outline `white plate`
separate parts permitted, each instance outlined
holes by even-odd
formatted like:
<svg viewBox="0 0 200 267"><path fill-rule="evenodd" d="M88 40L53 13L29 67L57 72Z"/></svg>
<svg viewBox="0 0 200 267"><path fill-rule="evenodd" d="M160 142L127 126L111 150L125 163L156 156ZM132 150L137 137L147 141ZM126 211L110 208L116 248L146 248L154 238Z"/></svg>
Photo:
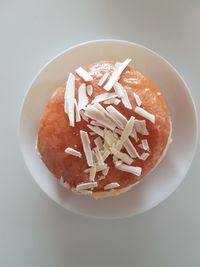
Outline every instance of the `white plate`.
<svg viewBox="0 0 200 267"><path fill-rule="evenodd" d="M22 153L27 166L34 179L41 189L51 198L59 204L72 212L93 217L106 218L119 218L137 214L148 210L162 202L165 199L175 190L183 179L188 170L193 158L197 139L197 124L195 108L188 88L184 81L174 68L164 59L154 52L142 46L130 42L115 40L98 40L84 43L66 50L57 56L46 65L36 76L32 82L25 97L21 111L19 130L19 136ZM97 201L84 196L76 196L60 186L55 178L47 169L43 163L39 158L35 150L35 142L40 116L49 97L57 87L65 81L68 73L76 68L76 67L101 60L114 60L121 61L127 58L132 58L134 64L139 70L153 81L160 89L167 103L172 117L173 129L172 137L173 141L165 158L159 166L139 184L134 188L126 193L116 197L99 200Z"/></svg>

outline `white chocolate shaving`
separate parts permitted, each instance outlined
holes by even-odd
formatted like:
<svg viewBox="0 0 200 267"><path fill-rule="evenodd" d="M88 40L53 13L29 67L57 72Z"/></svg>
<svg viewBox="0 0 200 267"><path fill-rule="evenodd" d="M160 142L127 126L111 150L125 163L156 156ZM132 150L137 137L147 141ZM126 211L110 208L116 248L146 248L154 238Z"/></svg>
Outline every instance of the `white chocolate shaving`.
<svg viewBox="0 0 200 267"><path fill-rule="evenodd" d="M149 147L147 139L143 139L142 141L141 139L141 146L140 147L147 151L149 151Z"/></svg>
<svg viewBox="0 0 200 267"><path fill-rule="evenodd" d="M139 96L140 95L138 95L135 93L133 93L133 95L135 99L137 106L141 106L142 102Z"/></svg>
<svg viewBox="0 0 200 267"><path fill-rule="evenodd" d="M76 188L77 191L85 190L93 188L98 186L97 182L95 182L91 181L91 182L82 183L77 185Z"/></svg>
<svg viewBox="0 0 200 267"><path fill-rule="evenodd" d="M90 122L89 121L88 117L84 115L84 111L82 110L79 111L79 112L83 120L85 120L86 122Z"/></svg>
<svg viewBox="0 0 200 267"><path fill-rule="evenodd" d="M115 167L118 169L125 172L131 173L137 176L140 176L142 171L142 168L141 167L129 166L125 164L121 164L121 165Z"/></svg>
<svg viewBox="0 0 200 267"><path fill-rule="evenodd" d="M119 64L121 65L118 64L117 68L116 66L110 78L106 84L104 85L104 89L108 91L110 91L113 86L119 79L121 74L127 66L131 61L131 59L127 59L123 62Z"/></svg>
<svg viewBox="0 0 200 267"><path fill-rule="evenodd" d="M144 120L135 120L134 127L136 131L137 132L143 135L149 135L149 133L146 127L146 121Z"/></svg>
<svg viewBox="0 0 200 267"><path fill-rule="evenodd" d="M107 79L109 75L108 71L107 73L106 71L103 76L101 78L98 83L98 86L102 86L105 82Z"/></svg>
<svg viewBox="0 0 200 267"><path fill-rule="evenodd" d="M115 144L115 149L119 151L121 150L123 146L123 142L121 140L117 140L117 142Z"/></svg>
<svg viewBox="0 0 200 267"><path fill-rule="evenodd" d="M103 165L96 165L95 163L96 168L96 172L99 172L104 170L108 168L108 166L105 162ZM92 168L88 168L84 170L84 173L89 173L91 169Z"/></svg>
<svg viewBox="0 0 200 267"><path fill-rule="evenodd" d="M122 161L120 160L115 161L114 163L116 167L122 164Z"/></svg>
<svg viewBox="0 0 200 267"><path fill-rule="evenodd" d="M88 168L83 171L85 173L89 173L91 168Z"/></svg>
<svg viewBox="0 0 200 267"><path fill-rule="evenodd" d="M105 114L101 114L103 113L97 109L93 106L87 106L84 114L88 117L97 121L98 122L99 122L106 128L110 128L108 129L114 130L116 126L115 127L115 123L105 116Z"/></svg>
<svg viewBox="0 0 200 267"><path fill-rule="evenodd" d="M90 97L93 93L93 86L91 85L87 85L86 87L87 93Z"/></svg>
<svg viewBox="0 0 200 267"><path fill-rule="evenodd" d="M138 142L139 138L138 139L137 133L134 127L131 134L129 135L134 138L135 141ZM134 122L134 125L135 125L135 122ZM136 121L136 120L135 120Z"/></svg>
<svg viewBox="0 0 200 267"><path fill-rule="evenodd" d="M110 99L103 102L103 103L108 105L112 104L117 105L121 102L121 100L116 98L112 98L114 99Z"/></svg>
<svg viewBox="0 0 200 267"><path fill-rule="evenodd" d="M105 168L107 169L102 170L102 173L105 177L107 175L110 169L110 167Z"/></svg>
<svg viewBox="0 0 200 267"><path fill-rule="evenodd" d="M72 155L80 158L81 157L81 153L78 151L72 148L69 147L65 149L65 153L70 154Z"/></svg>
<svg viewBox="0 0 200 267"><path fill-rule="evenodd" d="M104 135L104 131L97 126L95 126L87 125L88 129L89 128L95 133L101 136L102 138Z"/></svg>
<svg viewBox="0 0 200 267"><path fill-rule="evenodd" d="M88 98L86 94L86 86L84 82L83 84L81 84L78 90L78 104L79 110L85 109L86 105L87 107L88 102Z"/></svg>
<svg viewBox="0 0 200 267"><path fill-rule="evenodd" d="M95 103L93 106L97 109L103 113L106 118L108 117L115 125L116 123L115 121L109 112L99 103Z"/></svg>
<svg viewBox="0 0 200 267"><path fill-rule="evenodd" d="M111 147L115 149L118 151L119 152L120 152L123 146L123 143L119 138L116 143ZM116 162L118 159L117 155L115 153L113 156L113 162ZM113 154L112 150L111 151Z"/></svg>
<svg viewBox="0 0 200 267"><path fill-rule="evenodd" d="M77 101L75 98L74 100L76 112L76 122L80 122L81 121L80 112L78 106Z"/></svg>
<svg viewBox="0 0 200 267"><path fill-rule="evenodd" d="M102 102L106 100L112 99L117 97L118 96L114 93L105 93L101 94L95 97L92 101L93 105L95 103Z"/></svg>
<svg viewBox="0 0 200 267"><path fill-rule="evenodd" d="M77 68L75 71L85 82L92 81L93 79L91 75L84 69L81 67Z"/></svg>
<svg viewBox="0 0 200 267"><path fill-rule="evenodd" d="M122 101L120 99L114 98L116 99L112 99L110 100L111 104L117 105Z"/></svg>
<svg viewBox="0 0 200 267"><path fill-rule="evenodd" d="M119 151L112 147L111 150L111 151L113 154L114 155L119 159L120 159L125 163L129 165L131 165L133 161L133 159L127 154Z"/></svg>
<svg viewBox="0 0 200 267"><path fill-rule="evenodd" d="M131 103L130 103L128 95L126 89L124 89L124 93L122 97L121 96L122 102L126 108L131 109L132 109Z"/></svg>
<svg viewBox="0 0 200 267"><path fill-rule="evenodd" d="M105 129L104 132L104 138L106 142L107 142L109 146L110 146L114 145L112 144L116 142L116 138L114 137L112 132L109 130Z"/></svg>
<svg viewBox="0 0 200 267"><path fill-rule="evenodd" d="M99 177L98 180L102 180L106 178L106 177L107 176L103 175Z"/></svg>
<svg viewBox="0 0 200 267"><path fill-rule="evenodd" d="M105 141L103 145L105 151L109 151L110 149L110 148L109 144Z"/></svg>
<svg viewBox="0 0 200 267"><path fill-rule="evenodd" d="M102 157L104 161L107 159L110 154L111 154L109 150L106 150L103 155Z"/></svg>
<svg viewBox="0 0 200 267"><path fill-rule="evenodd" d="M95 151L96 156L98 165L104 165L104 161L100 152L98 148L99 147L95 147L93 150Z"/></svg>
<svg viewBox="0 0 200 267"><path fill-rule="evenodd" d="M119 82L117 82L113 85L116 95L117 93L118 97L122 97L124 94L124 90L122 86Z"/></svg>
<svg viewBox="0 0 200 267"><path fill-rule="evenodd" d="M120 135L122 135L123 131L120 129L116 128L114 131L114 133L116 133Z"/></svg>
<svg viewBox="0 0 200 267"><path fill-rule="evenodd" d="M126 141L129 137L129 136L132 132L134 124L134 119L135 119L132 115L131 117L127 123L122 133L121 138L120 138L122 142Z"/></svg>
<svg viewBox="0 0 200 267"><path fill-rule="evenodd" d="M117 139L118 139L118 136L116 132L113 132L113 136Z"/></svg>
<svg viewBox="0 0 200 267"><path fill-rule="evenodd" d="M92 120L91 119L90 124L94 126L103 127L104 129L104 126L100 123L96 121Z"/></svg>
<svg viewBox="0 0 200 267"><path fill-rule="evenodd" d="M119 127L119 128L123 129L126 125L127 121L126 117L123 115L116 109L112 106L111 105L107 107L106 108L106 109L110 115L114 119L116 123Z"/></svg>
<svg viewBox="0 0 200 267"><path fill-rule="evenodd" d="M97 159L95 151L92 150L92 154L93 162L96 163L97 163Z"/></svg>
<svg viewBox="0 0 200 267"><path fill-rule="evenodd" d="M125 144L123 144L128 153L131 157L131 158L135 158L138 157L139 159L139 155L136 149L130 140L131 139L127 139L124 143Z"/></svg>
<svg viewBox="0 0 200 267"><path fill-rule="evenodd" d="M97 146L99 150L103 150L103 144L102 139L98 136L94 141L95 145Z"/></svg>
<svg viewBox="0 0 200 267"><path fill-rule="evenodd" d="M104 190L109 190L120 187L119 183L113 182L114 183L110 183L104 186Z"/></svg>
<svg viewBox="0 0 200 267"><path fill-rule="evenodd" d="M85 154L88 166L92 166L94 165L93 160L92 153L90 145L90 140L88 135L87 132L81 130L80 133L81 140L83 145L83 149Z"/></svg>
<svg viewBox="0 0 200 267"><path fill-rule="evenodd" d="M104 165L99 165L96 167L96 171L99 172L104 170L108 168L107 164L102 164Z"/></svg>
<svg viewBox="0 0 200 267"><path fill-rule="evenodd" d="M149 157L149 153L144 152L140 155L140 159L144 161Z"/></svg>
<svg viewBox="0 0 200 267"><path fill-rule="evenodd" d="M120 62L116 62L115 64L115 68L119 68L121 63Z"/></svg>
<svg viewBox="0 0 200 267"><path fill-rule="evenodd" d="M92 181L94 181L96 173L96 164L94 164L94 166L90 168L89 176L89 180Z"/></svg>
<svg viewBox="0 0 200 267"><path fill-rule="evenodd" d="M75 76L71 73L70 72L66 85L66 87L64 99L64 109L65 111L68 115L70 123L70 126L74 127L74 108L75 90Z"/></svg>
<svg viewBox="0 0 200 267"><path fill-rule="evenodd" d="M148 112L142 108L140 107L136 107L135 110L136 113L145 118L153 123L155 123L155 115L152 114Z"/></svg>
<svg viewBox="0 0 200 267"><path fill-rule="evenodd" d="M108 115L108 114L105 108L99 103L96 103L92 106L94 107L100 111L106 116Z"/></svg>
<svg viewBox="0 0 200 267"><path fill-rule="evenodd" d="M68 103L68 99L69 97L71 84L73 83L73 77L72 75L74 74L70 73L67 79L66 84L64 96L64 110L67 115L69 110Z"/></svg>

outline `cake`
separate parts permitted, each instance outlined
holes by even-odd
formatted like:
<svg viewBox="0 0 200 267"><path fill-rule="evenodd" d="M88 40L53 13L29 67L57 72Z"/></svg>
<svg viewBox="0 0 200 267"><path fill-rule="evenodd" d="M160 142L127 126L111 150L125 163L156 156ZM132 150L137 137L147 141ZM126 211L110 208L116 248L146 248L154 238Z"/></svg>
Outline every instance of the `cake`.
<svg viewBox="0 0 200 267"><path fill-rule="evenodd" d="M118 195L127 191L138 183L151 171L158 165L165 155L171 141L172 124L167 106L159 88L139 71L135 67L130 65L131 60L127 58L124 62L108 61L102 61L77 68L67 76L66 80L53 94L48 101L40 120L37 138L36 147L41 159L49 170L58 180L61 185L75 193L94 197L95 199Z"/></svg>

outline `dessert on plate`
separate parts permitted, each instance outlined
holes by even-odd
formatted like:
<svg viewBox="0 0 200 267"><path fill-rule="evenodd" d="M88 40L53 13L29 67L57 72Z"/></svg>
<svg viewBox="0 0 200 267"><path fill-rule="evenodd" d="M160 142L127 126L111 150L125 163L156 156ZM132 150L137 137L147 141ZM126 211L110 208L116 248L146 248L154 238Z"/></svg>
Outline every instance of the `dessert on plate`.
<svg viewBox="0 0 200 267"><path fill-rule="evenodd" d="M43 162L63 186L77 194L88 195L97 199L105 197L118 195L127 191L142 180L142 178L155 168L164 157L170 144L172 127L170 115L164 99L159 89L133 66L129 65L131 60L127 58L124 62L108 61L102 61L77 68L74 72L69 74L65 83L58 88L49 99L41 118L37 137L36 148Z"/></svg>

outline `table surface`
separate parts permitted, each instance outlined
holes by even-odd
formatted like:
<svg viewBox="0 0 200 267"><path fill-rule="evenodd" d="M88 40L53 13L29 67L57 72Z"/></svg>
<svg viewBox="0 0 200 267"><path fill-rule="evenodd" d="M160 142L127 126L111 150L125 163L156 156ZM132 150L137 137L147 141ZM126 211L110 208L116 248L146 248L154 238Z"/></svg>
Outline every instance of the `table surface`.
<svg viewBox="0 0 200 267"><path fill-rule="evenodd" d="M127 40L142 44L156 51L172 63L184 78L191 90L198 112L200 108L198 101L200 97L199 84L200 56L199 50L200 44L200 2L196 0L186 1L142 1L86 0L82 1L62 0L9 1L1 0L0 5L0 27L1 31L0 52L1 86L0 91L1 103L0 107L1 127L0 136L2 141L0 152L1 161L0 170L1 185L0 190L0 267L14 267L35 266L39 267L116 266L158 267L179 266L184 267L188 266L199 267L200 261L199 249L200 245L200 185L199 168L200 154L198 149L192 165L183 183L167 200L157 207L141 215L119 220L99 220L87 218L72 214L60 207L51 200L39 189L26 168L21 155L17 138L17 127L19 116L19 112L23 97L31 80L40 68L50 59L61 51L75 44L88 40L106 38L114 38Z"/></svg>

